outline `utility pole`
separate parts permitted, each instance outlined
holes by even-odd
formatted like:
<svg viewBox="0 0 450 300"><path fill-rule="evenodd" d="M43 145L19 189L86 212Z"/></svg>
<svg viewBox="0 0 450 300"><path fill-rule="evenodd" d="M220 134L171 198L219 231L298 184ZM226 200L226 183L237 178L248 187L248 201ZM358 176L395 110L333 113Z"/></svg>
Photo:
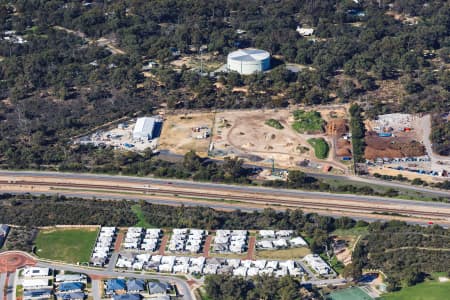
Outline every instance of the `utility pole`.
<svg viewBox="0 0 450 300"><path fill-rule="evenodd" d="M201 46L199 50L200 52L200 57L201 65L200 67L201 75L203 75L203 60L202 53L202 49Z"/></svg>

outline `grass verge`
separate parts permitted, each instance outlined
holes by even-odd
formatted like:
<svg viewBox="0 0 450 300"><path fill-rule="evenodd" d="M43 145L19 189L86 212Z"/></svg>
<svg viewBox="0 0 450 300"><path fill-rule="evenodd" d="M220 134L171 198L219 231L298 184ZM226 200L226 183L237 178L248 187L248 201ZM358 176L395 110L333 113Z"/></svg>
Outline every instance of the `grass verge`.
<svg viewBox="0 0 450 300"><path fill-rule="evenodd" d="M307 255L311 253L310 249L309 249L305 247L301 247L297 248L286 249L274 250L260 250L256 251L256 258L259 259L278 259L282 260L295 259L302 258Z"/></svg>

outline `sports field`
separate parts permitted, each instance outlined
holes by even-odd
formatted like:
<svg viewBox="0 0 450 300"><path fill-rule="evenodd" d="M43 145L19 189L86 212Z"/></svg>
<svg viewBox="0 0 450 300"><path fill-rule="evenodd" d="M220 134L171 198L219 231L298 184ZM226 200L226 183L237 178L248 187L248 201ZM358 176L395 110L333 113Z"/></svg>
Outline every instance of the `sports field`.
<svg viewBox="0 0 450 300"><path fill-rule="evenodd" d="M75 229L61 229L41 230L38 235L35 242L37 255L42 258L72 263L83 262L88 262L97 237L98 230L93 228L77 228Z"/></svg>
<svg viewBox="0 0 450 300"><path fill-rule="evenodd" d="M373 298L371 297L358 287L352 287L332 293L325 298L328 300L372 300Z"/></svg>
<svg viewBox="0 0 450 300"><path fill-rule="evenodd" d="M436 300L449 299L450 295L450 282L443 283L435 281L431 281L422 283L415 286L402 288L400 291L383 295L381 299L388 300Z"/></svg>

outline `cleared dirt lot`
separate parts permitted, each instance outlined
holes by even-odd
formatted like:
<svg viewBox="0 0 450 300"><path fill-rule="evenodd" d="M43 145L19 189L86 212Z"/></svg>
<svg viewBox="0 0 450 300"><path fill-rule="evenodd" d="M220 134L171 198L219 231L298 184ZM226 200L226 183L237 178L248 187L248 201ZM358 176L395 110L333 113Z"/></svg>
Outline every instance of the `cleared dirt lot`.
<svg viewBox="0 0 450 300"><path fill-rule="evenodd" d="M214 113L190 113L188 114L166 115L161 135L159 141L159 150L170 150L170 152L177 154L184 154L189 151L192 150L196 151L200 156L207 156L210 138L198 139L192 129L196 127L205 127L212 128L214 121Z"/></svg>
<svg viewBox="0 0 450 300"><path fill-rule="evenodd" d="M289 167L297 166L300 161L306 160L329 164L338 169L345 169L345 166L333 160L333 144L330 137L325 133L317 134L300 134L291 128L294 119L292 114L293 110L252 110L250 111L229 111L217 113L213 135L213 143L214 149L213 154L216 156L231 156L235 155L249 160L254 162L271 163L271 159L275 159L276 166ZM307 141L310 138L318 138L323 137L330 145L330 154L327 160L319 160L315 158L313 148ZM326 121L345 115L345 109L339 111L328 109L324 111L320 110L322 117ZM282 129L277 129L265 124L268 119L274 119L279 121L284 128Z"/></svg>
<svg viewBox="0 0 450 300"><path fill-rule="evenodd" d="M400 114L390 114L386 115L379 115L378 120L366 121L367 132L365 140L367 145L365 151L365 156L367 159L388 158L415 157L425 155L426 151L423 142L426 137L423 136L422 127L420 124L422 118L416 115ZM392 137L379 137L377 133L387 133L392 134Z"/></svg>
<svg viewBox="0 0 450 300"><path fill-rule="evenodd" d="M390 158L413 157L423 156L426 153L425 148L420 142L414 139L411 135L405 134L400 135L400 134L393 138L389 137L379 137L375 132L369 132L365 139L366 144L365 153L365 157L372 160L378 158Z"/></svg>

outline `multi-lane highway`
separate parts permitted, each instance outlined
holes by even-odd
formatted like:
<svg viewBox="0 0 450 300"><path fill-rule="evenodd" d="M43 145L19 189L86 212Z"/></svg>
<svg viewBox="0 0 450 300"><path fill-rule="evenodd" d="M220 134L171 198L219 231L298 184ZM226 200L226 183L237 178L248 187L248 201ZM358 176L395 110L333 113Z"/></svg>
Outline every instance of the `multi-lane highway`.
<svg viewBox="0 0 450 300"><path fill-rule="evenodd" d="M450 222L450 203L415 201L391 198L344 194L337 194L280 189L195 182L189 181L102 175L46 172L20 172L0 171L0 186L3 191L15 192L54 193L83 197L95 197L105 199L129 199L133 200L142 199L163 204L178 205L182 203L186 205L202 205L214 207L220 209L244 209L248 210L269 207L277 208L296 207L331 215L347 215L367 219L387 219L402 216L414 217L416 223L426 223L429 219L447 226ZM450 193L443 191L432 191L442 197L450 197Z"/></svg>

